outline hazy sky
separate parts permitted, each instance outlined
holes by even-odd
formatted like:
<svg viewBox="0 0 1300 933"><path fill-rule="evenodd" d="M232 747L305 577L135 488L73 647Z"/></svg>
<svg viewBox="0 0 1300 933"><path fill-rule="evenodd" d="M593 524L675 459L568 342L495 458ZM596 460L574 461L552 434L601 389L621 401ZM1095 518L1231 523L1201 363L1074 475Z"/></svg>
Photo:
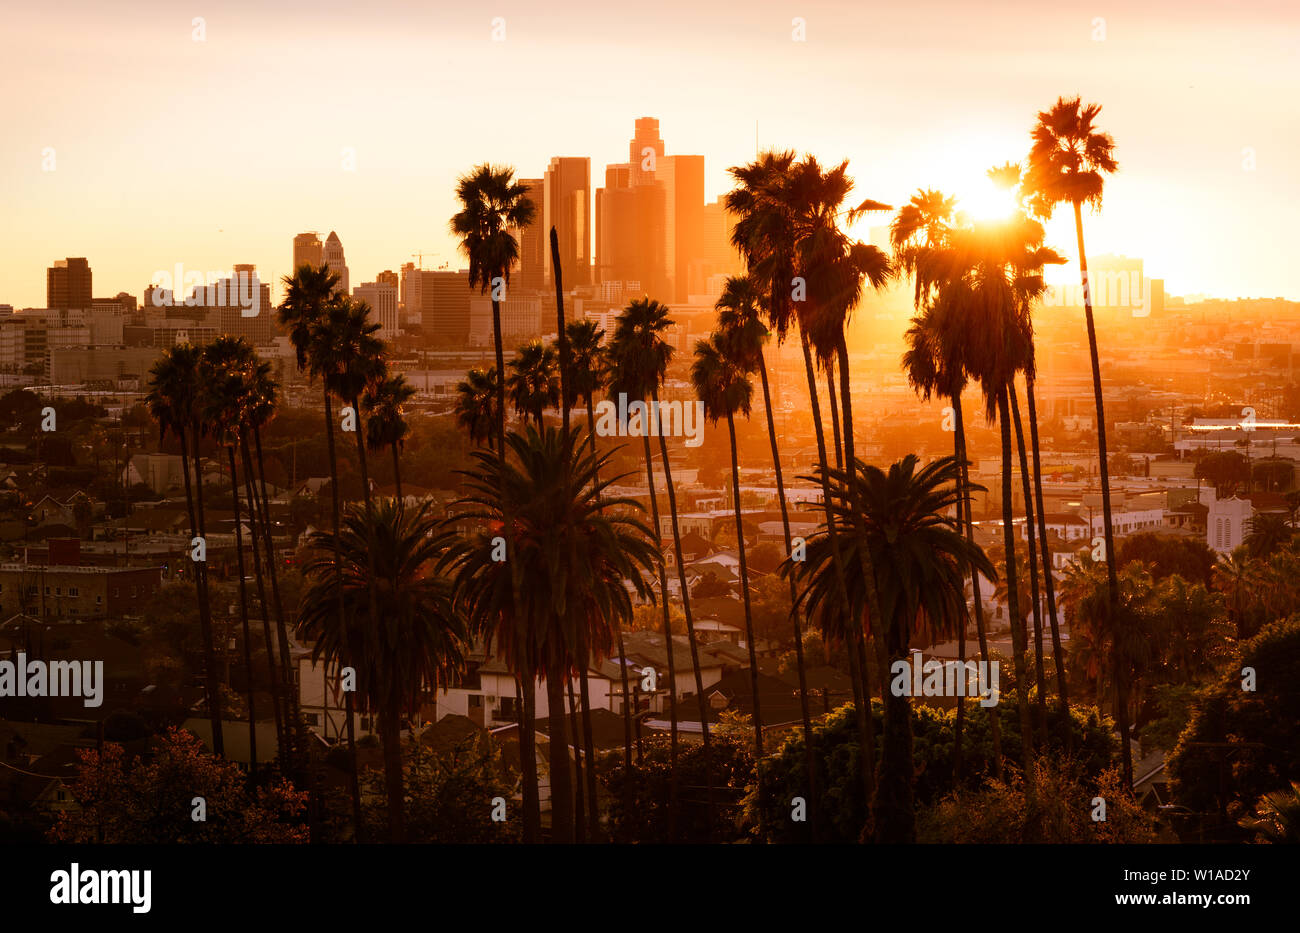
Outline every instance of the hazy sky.
<svg viewBox="0 0 1300 933"><path fill-rule="evenodd" d="M340 233L355 285L424 251L426 268L459 260L447 231L455 176L480 160L513 164L522 176L538 176L553 155L590 155L596 185L607 163L625 160L636 116L657 116L670 153L703 153L710 199L728 189L727 167L754 155L756 123L759 144L808 150L829 161L849 157L860 194L899 205L920 185L973 194L989 164L1023 157L1035 114L1063 93L1102 103L1101 126L1115 135L1121 170L1108 184L1103 212L1085 219L1090 252L1144 256L1148 275L1165 277L1169 293L1300 297L1300 264L1294 260L1295 211L1300 195L1300 6L1292 0L1227 3L913 0L903 3L676 0L628 5L604 2L312 2L52 2L9 4L0 27L0 100L0 303L44 305L44 270L56 257L88 256L97 294L141 293L157 269L227 270L236 262L256 262L264 278L289 272L292 235L307 229ZM1048 240L1074 258L1072 227L1053 221ZM492 41L493 16L505 18L505 41ZM792 41L793 18L805 21L806 41ZM206 41L194 41L194 17L203 17ZM344 170L345 148L355 149L355 171Z"/></svg>

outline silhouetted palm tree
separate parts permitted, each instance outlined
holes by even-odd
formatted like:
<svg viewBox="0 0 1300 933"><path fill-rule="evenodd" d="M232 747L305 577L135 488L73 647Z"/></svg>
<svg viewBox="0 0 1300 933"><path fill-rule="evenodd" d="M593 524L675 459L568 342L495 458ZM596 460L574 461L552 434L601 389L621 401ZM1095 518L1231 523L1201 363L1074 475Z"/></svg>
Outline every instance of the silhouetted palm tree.
<svg viewBox="0 0 1300 933"><path fill-rule="evenodd" d="M517 464L483 451L474 451L475 467L464 473L466 494L458 503L460 521L477 522L482 530L461 537L448 552L448 565L454 568L458 601L469 619L472 632L493 642L513 670L544 672L549 707L553 840L573 841L573 794L568 753L569 731L564 714L564 688L579 666L592 662L586 651L597 657L610 654L614 620L625 623L632 617L631 595L626 580L642 598L651 595L643 574L652 571L656 557L649 529L633 515L640 507L634 500L607 496L604 491L622 476L597 481L596 473L608 464L608 455L596 458L570 434L550 428L540 433L530 427L525 434L509 433L506 440ZM507 511L516 525L518 571L525 585L514 588L510 570L493 556Z"/></svg>
<svg viewBox="0 0 1300 933"><path fill-rule="evenodd" d="M626 394L631 408L632 400L650 403L657 412L659 404L659 391L674 351L663 336L672 323L666 306L652 299L642 298L631 302L619 316L609 352L613 374L610 394ZM675 550L675 558L695 681L704 752L708 818L712 827L713 801L712 755L707 703L704 691L691 600L682 550L675 491L666 441L661 429L658 435ZM645 447L649 488L657 535L659 530L649 443L650 416L642 418L641 432ZM670 661L670 680L672 693L674 737L676 730L676 696L671 663L673 648L668 614L666 609L664 616L666 648ZM661 569L661 596L667 602L666 572ZM676 745L674 741L672 763L675 790ZM671 818L676 819L676 808L674 804L670 809Z"/></svg>
<svg viewBox="0 0 1300 933"><path fill-rule="evenodd" d="M510 372L506 381L507 394L515 410L523 417L531 417L536 426L541 430L543 412L546 408L560 406L560 382L557 351L538 340L533 340L518 348L515 356L509 363Z"/></svg>
<svg viewBox="0 0 1300 933"><path fill-rule="evenodd" d="M151 415L158 424L161 440L170 431L176 435L180 447L191 539L202 536L196 514L196 500L191 481L192 464L198 484L202 483L201 461L198 456L199 412L198 380L201 354L199 349L188 343L166 349L150 371L149 389L145 401ZM221 696L205 561L191 560L197 599L205 669L206 697L214 751L219 757L224 755Z"/></svg>
<svg viewBox="0 0 1300 933"><path fill-rule="evenodd" d="M850 512L861 508L867 535L845 534L839 541L850 550L870 549L873 559L866 563L852 554L847 562L852 613L856 622L869 612L868 588L874 582L880 602L889 663L881 677L890 677L896 664L907 665L912 634L923 627L935 638L954 633L965 611L964 579L972 565L992 579L995 571L980 548L963 535L960 525L959 461L952 457L941 458L918 469L919 459L911 453L885 471L859 462L852 482L860 487L856 495L849 492L850 478L844 471L833 471L832 520L845 527L856 521ZM910 704L907 694L892 688L885 693L885 725L875 796L871 803L875 837L880 842L906 842L914 839L912 734ZM800 598L813 618L837 615L837 587L826 525L808 543L807 559L798 570L787 560L782 572L797 573L804 584ZM876 580L867 582L860 572L865 563L874 569Z"/></svg>
<svg viewBox="0 0 1300 933"><path fill-rule="evenodd" d="M372 384L366 391L363 401L363 406L366 412L366 436L369 449L376 452L385 447L390 447L393 455L394 481L397 501L401 504L403 499L401 487L400 454L409 429L404 406L416 395L416 390L400 372Z"/></svg>
<svg viewBox="0 0 1300 933"><path fill-rule="evenodd" d="M763 754L761 709L758 685L758 667L744 532L735 426L735 414L749 416L753 391L745 366L747 358L752 358L753 342L747 343L743 331L716 332L709 339L697 342L690 378L697 395L703 403L705 416L714 423L725 417L729 430L733 510L739 555L740 581L750 672L755 750L755 762L761 761Z"/></svg>
<svg viewBox="0 0 1300 933"><path fill-rule="evenodd" d="M1112 611L1118 612L1119 592L1114 541L1102 382L1082 224L1082 206L1100 207L1105 175L1117 170L1112 137L1093 128L1102 107L1096 104L1083 105L1079 97L1059 99L1051 109L1040 113L1031 134L1033 138L1024 183L1036 213L1048 218L1057 204L1068 203L1073 207L1093 379L1106 556ZM1119 728L1121 735L1121 756L1125 785L1131 789L1133 780L1127 702L1127 672L1117 668L1116 684L1119 695Z"/></svg>
<svg viewBox="0 0 1300 933"><path fill-rule="evenodd" d="M307 543L322 553L303 569L308 582L299 608L299 630L313 641L312 663L324 662L328 670L351 665L356 671L357 691L367 709L377 714L384 752L390 840L398 843L404 839L404 790L401 749L402 718L419 709L421 695L448 686L463 669L466 649L466 624L453 608L451 582L438 571L449 539L437 533L440 522L426 501L411 509L401 508L395 499L383 499L367 512L353 507L347 512L339 538L317 531ZM333 554L343 555L346 612L341 626L334 599ZM377 579L377 599L372 603L369 591Z"/></svg>
<svg viewBox="0 0 1300 933"><path fill-rule="evenodd" d="M495 434L498 420L497 411L500 394L495 366L486 370L476 367L466 372L466 378L458 383L456 401L454 410L458 426L465 430L473 444L488 444L490 449L495 449Z"/></svg>

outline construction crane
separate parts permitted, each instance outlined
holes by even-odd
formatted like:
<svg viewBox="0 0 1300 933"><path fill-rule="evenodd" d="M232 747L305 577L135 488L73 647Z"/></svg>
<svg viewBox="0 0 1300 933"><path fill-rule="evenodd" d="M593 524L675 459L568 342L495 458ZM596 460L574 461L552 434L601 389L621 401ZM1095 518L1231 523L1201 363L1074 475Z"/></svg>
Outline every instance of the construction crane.
<svg viewBox="0 0 1300 933"><path fill-rule="evenodd" d="M427 252L431 255L436 257L437 254L431 250L420 250L410 256L418 259L418 268L422 270L423 268L423 255Z"/></svg>

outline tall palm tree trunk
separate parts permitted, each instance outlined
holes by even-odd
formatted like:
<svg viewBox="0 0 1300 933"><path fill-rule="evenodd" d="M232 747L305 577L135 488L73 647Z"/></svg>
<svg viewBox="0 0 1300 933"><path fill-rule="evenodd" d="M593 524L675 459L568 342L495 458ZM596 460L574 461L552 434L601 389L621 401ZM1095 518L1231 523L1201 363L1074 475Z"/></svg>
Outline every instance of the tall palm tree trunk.
<svg viewBox="0 0 1300 933"><path fill-rule="evenodd" d="M971 486L969 477L968 456L961 399L959 393L953 397L955 424L959 448L959 456L962 486L966 496L964 505L966 541L974 543L973 514L973 504L970 498ZM972 592L978 644L982 661L988 663L991 657L987 640L986 628L978 569L971 567ZM993 752L993 763L995 778L1002 779L1002 756L1000 734L999 705L995 703L989 707L990 727Z"/></svg>
<svg viewBox="0 0 1300 933"><path fill-rule="evenodd" d="M887 657L890 638L901 658L907 654L908 638L901 619L886 621L875 638L886 714L879 778L876 782L872 814L877 839L886 842L909 842L914 840L914 810L912 800L912 771L910 703L903 697L896 697L882 686L890 668ZM850 481L848 488L850 508L861 545L857 549L865 586L869 613L872 620L883 620L874 569L867 545L868 536L856 481ZM851 477L855 480L857 463L852 408L850 369L845 334L840 332L836 349L838 357L845 467ZM868 679L864 662L864 686Z"/></svg>
<svg viewBox="0 0 1300 933"><path fill-rule="evenodd" d="M253 425L254 448L261 496L262 513L264 520L262 524L266 559L277 623L277 639L279 647L281 666L281 686L284 694L282 706L286 720L286 733L294 744L293 755L295 760L303 749L298 748L301 737L301 721L292 660L288 638L288 630L279 585L273 540L271 515L265 473L264 457L259 425Z"/></svg>
<svg viewBox="0 0 1300 933"><path fill-rule="evenodd" d="M551 842L563 844L574 842L574 790L570 763L568 730L564 710L565 699L562 673L565 669L564 658L557 647L552 647L549 653L545 679L548 702L551 797Z"/></svg>
<svg viewBox="0 0 1300 933"><path fill-rule="evenodd" d="M341 518L341 511L338 475L337 454L333 429L332 402L328 389L323 392L326 436L331 479L332 523L332 539L334 543L335 587L340 629L346 632L347 620L344 598L342 557L339 545L339 530ZM350 761L349 788L352 804L354 827L354 838L357 843L364 842L364 827L362 816L359 783L359 768L355 743L355 717L353 691L345 691L345 731Z"/></svg>
<svg viewBox="0 0 1300 933"><path fill-rule="evenodd" d="M1096 413L1100 479L1102 488L1104 533L1109 599L1109 619L1111 627L1118 624L1120 600L1114 541L1105 417L1099 358L1084 242L1080 201L1074 201L1073 205L1079 256L1081 278L1085 302L1085 313L1093 380ZM1117 695L1117 715L1120 734L1121 760L1125 787L1132 791L1133 778L1128 706L1127 672L1120 647L1121 639L1117 630L1112 641L1115 688Z"/></svg>
<svg viewBox="0 0 1300 933"><path fill-rule="evenodd" d="M567 677L568 724L573 736L573 760L575 776L573 797L574 801L574 813L573 838L576 843L583 844L587 841L586 830L585 801L583 749L579 740L580 730L579 721L580 715L575 696L572 677Z"/></svg>
<svg viewBox="0 0 1300 933"><path fill-rule="evenodd" d="M1035 513L1027 455L1014 378L1009 384L1008 391L1017 447L1022 480L1022 490L1026 519L1025 528L1030 567L1033 621L1034 625L1035 673L1037 691L1035 710L1036 723L1040 740L1046 749L1049 739L1047 729L1046 685L1043 655L1044 641L1040 589L1039 585Z"/></svg>
<svg viewBox="0 0 1300 933"><path fill-rule="evenodd" d="M1027 791L1032 798L1034 787L1030 758L1032 734L1027 698L1029 682L1026 676L1024 655L1025 647L1019 599L1012 500L1012 460L1011 423L1007 389L1004 385L998 391L997 403L1001 435L1002 499L1004 546L1006 553L1006 584L1013 645L1013 660L1016 682L1017 704L1020 726L1020 757Z"/></svg>
<svg viewBox="0 0 1300 933"><path fill-rule="evenodd" d="M213 629L208 598L205 585L206 579L201 566L204 562L190 560L194 575L204 656L206 693L214 753L224 757L224 742L220 714L221 707ZM184 428L178 428L177 433L180 444L188 515L191 531L191 539L200 535L198 522L196 517L194 492L191 483L190 468L192 461L187 444L187 436Z"/></svg>
<svg viewBox="0 0 1300 933"><path fill-rule="evenodd" d="M243 641L243 649L247 680L250 758L249 774L251 780L255 779L258 763L256 732L255 694L254 673L251 654L251 641L248 614L244 556L243 558L240 506L236 472L235 449L232 445L227 447L230 471L234 514L237 563L239 578L239 599Z"/></svg>
<svg viewBox="0 0 1300 933"><path fill-rule="evenodd" d="M755 767L759 766L763 757L762 724L758 680L758 669L747 560L741 509L738 456L734 417L729 411L727 417L730 441L733 509L736 524L740 572L740 581L745 620L752 697L755 755Z"/></svg>
<svg viewBox="0 0 1300 933"><path fill-rule="evenodd" d="M1035 393L1035 379L1031 376L1026 376L1026 389L1028 417L1030 431L1039 540L1044 570L1044 579L1061 720L1067 754L1072 753L1073 733L1070 723L1070 712L1065 664L1065 655L1060 638L1052 559L1047 532L1044 504L1041 463Z"/></svg>
<svg viewBox="0 0 1300 933"><path fill-rule="evenodd" d="M241 453L244 469L245 493L249 506L248 513L254 572L261 611L263 634L267 657L269 682L277 740L277 756L283 756L287 747L285 722L282 711L281 702L283 698L275 648L272 634L261 552L258 539L260 505L253 483L253 469L251 457L246 439L242 435L240 441Z"/></svg>
<svg viewBox="0 0 1300 933"><path fill-rule="evenodd" d="M678 827L679 791L678 763L679 737L676 686L675 655L671 629L671 614L667 581L666 562L664 558L660 516L653 473L653 461L648 431L643 431L642 435L654 534L654 544L660 556L659 565L660 599L662 610L669 685L668 690L670 713L670 754L669 839L676 842Z"/></svg>
<svg viewBox="0 0 1300 933"><path fill-rule="evenodd" d="M191 425L190 435L193 448L196 482L195 486L196 516L198 523L198 535L207 542L201 451L200 446L201 431L197 417ZM219 683L229 684L228 655L225 635L218 641L216 635L216 626L213 620L214 636L214 646L221 644L218 666L223 672ZM208 564L205 560L201 565L203 588L203 604L206 608L210 620L212 620ZM214 749L220 744L224 748L223 736L220 731L214 737ZM219 706L222 702L222 695L219 689L217 694Z"/></svg>
<svg viewBox="0 0 1300 933"><path fill-rule="evenodd" d="M802 629L797 601L797 587L794 574L790 574L788 579L791 604L791 619L793 625L806 765L809 791L810 821L814 839L818 837L820 804L804 654ZM792 540L789 518L789 511L784 489L783 472L774 420L774 415L765 358L760 348L758 363L771 450L782 522L785 551L788 559L792 553Z"/></svg>
<svg viewBox="0 0 1300 933"><path fill-rule="evenodd" d="M388 807L390 842L397 844L405 842L404 793L400 745L400 714L393 713L394 722L381 724L385 749L385 772ZM370 488L364 431L359 399L355 397L349 400L355 416L355 436L367 523L367 527L373 527L373 502ZM373 546L366 549L367 565L367 590L371 624L378 624L377 577ZM391 741L395 745L392 751L388 746Z"/></svg>
<svg viewBox="0 0 1300 933"><path fill-rule="evenodd" d="M620 618L615 614L614 625L619 661L620 676L623 701L624 747L624 767L626 775L631 775L633 730L630 687L625 652L624 638ZM587 414L591 451L594 458L597 454L596 445L596 434L593 399L589 393L586 400ZM594 472L595 482L599 482L598 472ZM631 786L629 781L625 783L630 794ZM648 438L646 440L648 452Z"/></svg>
<svg viewBox="0 0 1300 933"><path fill-rule="evenodd" d="M844 558L839 546L837 525L834 517L825 434L822 422L816 372L808 337L801 331L801 342L817 444L827 537L832 551L832 562L843 613L851 677L854 683L855 711L859 732L861 763L861 778L864 790L864 806L868 812L874 793L874 776L875 754L870 693L867 675L860 661L859 642L863 637L862 627L851 616Z"/></svg>
<svg viewBox="0 0 1300 933"><path fill-rule="evenodd" d="M953 782L955 787L960 785L963 761L963 735L966 686L968 682L965 665L966 659L966 635L968 612L964 611L958 614L958 661L961 667L963 688L956 697L953 756ZM964 502L960 497L968 494L965 486L963 472L964 462L961 433L954 429L954 455L958 464L958 470L956 516L958 524L964 529L966 525ZM956 406L955 399L953 409L955 418Z"/></svg>
<svg viewBox="0 0 1300 933"><path fill-rule="evenodd" d="M523 806L524 814L524 842L536 842L540 836L540 804L535 736L535 683L536 673L526 664L527 696L534 696L524 704L525 728L520 737L521 766L524 778ZM506 459L505 436L505 418L506 406L504 348L499 299L492 298L494 348L497 377L497 397L496 452L504 468ZM503 490L502 503L503 528L502 533L506 548L506 556L511 569L512 605L521 605L520 567L513 559L514 547L514 532L513 509Z"/></svg>
<svg viewBox="0 0 1300 933"><path fill-rule="evenodd" d="M833 436L833 450L836 468L844 470L843 450L841 430L841 421L838 408L837 392L835 380L835 366L834 359L829 359L825 364L828 398Z"/></svg>
<svg viewBox="0 0 1300 933"><path fill-rule="evenodd" d="M673 534L675 558L682 598L697 695L697 702L701 723L705 770L707 838L712 839L714 822L714 807L712 753L708 720L708 705L704 690L690 595L682 550L675 491L667 445L663 432L659 429L658 436ZM652 390L652 401L655 411L659 412L659 400L657 387Z"/></svg>

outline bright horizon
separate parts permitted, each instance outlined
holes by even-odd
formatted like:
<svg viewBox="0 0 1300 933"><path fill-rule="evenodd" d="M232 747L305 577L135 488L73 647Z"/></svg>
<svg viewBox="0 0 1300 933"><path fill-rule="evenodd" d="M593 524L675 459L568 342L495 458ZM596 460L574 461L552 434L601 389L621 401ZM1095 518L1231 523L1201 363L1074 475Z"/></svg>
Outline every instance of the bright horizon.
<svg viewBox="0 0 1300 933"><path fill-rule="evenodd" d="M464 264L447 229L456 176L478 162L509 163L521 177L539 177L552 155L590 156L593 189L602 185L605 165L625 160L636 117L657 116L668 154L703 154L709 201L730 189L727 167L750 160L759 147L792 148L832 163L848 157L856 195L900 205L921 186L978 201L986 168L1025 157L1035 115L1063 94L1102 104L1100 128L1114 135L1120 171L1108 180L1102 212L1084 215L1088 253L1141 257L1149 277L1165 279L1167 294L1300 298L1300 269L1284 253L1292 223L1280 206L1300 202L1295 161L1300 125L1276 104L1300 97L1300 13L1284 2L1248 2L1228 17L1208 4L1148 0L1127 11L1071 2L1047 8L1014 0L983 9L924 0L891 11L824 2L760 3L742 12L671 0L645 12L614 11L586 0L543 12L509 1L470 13L393 2L292 4L270 11L248 2L209 3L184 11L157 0L122 10L80 2L10 10L0 44L7 117L0 153L6 183L0 191L0 303L43 308L46 267L69 255L89 258L97 297L126 291L139 297L157 270L217 271L250 261L268 282L290 271L292 236L306 230L339 232L354 286L424 253L424 268ZM1074 228L1066 210L1048 225L1048 243L1071 259L1062 276L1076 276ZM862 238L888 218L875 214L853 232ZM194 16L205 19L206 42L192 41ZM791 41L795 16L805 20L806 42ZM494 15L505 19L505 41L492 41ZM355 171L343 170L344 148L355 149ZM1105 41L1096 41L1096 17L1105 17ZM42 170L52 147L55 170Z"/></svg>

